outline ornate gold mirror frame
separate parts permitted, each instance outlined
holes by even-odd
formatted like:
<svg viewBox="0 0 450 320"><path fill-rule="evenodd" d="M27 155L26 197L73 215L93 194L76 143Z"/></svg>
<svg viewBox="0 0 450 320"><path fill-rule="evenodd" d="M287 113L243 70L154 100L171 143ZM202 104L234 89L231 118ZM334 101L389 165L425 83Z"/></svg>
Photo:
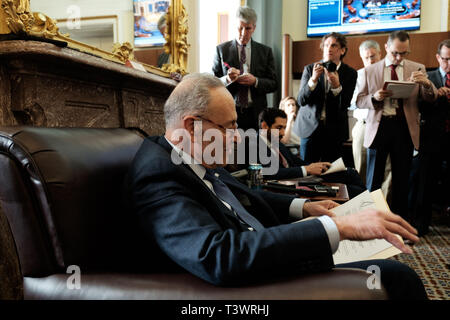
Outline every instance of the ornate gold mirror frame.
<svg viewBox="0 0 450 320"><path fill-rule="evenodd" d="M116 43L112 52L106 51L75 40L71 39L69 34L61 34L56 24L56 21L42 13L30 11L30 0L1 0L0 15L0 35L7 35L12 34L20 36L29 36L49 39L66 42L69 48L96 55L104 59L118 63L124 64L129 60L134 60L133 47L128 41L122 44ZM166 42L164 46L165 52L170 54L170 63L165 65L161 69L147 64L141 63L145 68L149 72L163 76L170 77L172 73L186 74L187 66L187 56L189 45L187 42L187 34L188 30L187 21L187 14L181 0L173 0L169 8L167 21Z"/></svg>

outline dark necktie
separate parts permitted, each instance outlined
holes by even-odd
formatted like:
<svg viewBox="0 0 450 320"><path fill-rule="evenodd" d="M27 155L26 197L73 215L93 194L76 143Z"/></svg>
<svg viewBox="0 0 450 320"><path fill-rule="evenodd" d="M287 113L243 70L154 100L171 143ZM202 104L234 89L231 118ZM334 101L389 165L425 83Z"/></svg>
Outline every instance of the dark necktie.
<svg viewBox="0 0 450 320"><path fill-rule="evenodd" d="M248 106L248 87L243 85L242 84L239 88L239 96L238 101L240 106L244 108ZM246 62L246 51L245 49L246 45L240 45L240 74L242 75L244 72L244 65Z"/></svg>
<svg viewBox="0 0 450 320"><path fill-rule="evenodd" d="M445 86L448 88L450 88L450 73L447 73L446 75L446 79ZM445 130L447 133L450 132L450 120L448 119L446 119L446 128ZM447 99L450 103L450 94L447 95Z"/></svg>
<svg viewBox="0 0 450 320"><path fill-rule="evenodd" d="M403 101L403 99L397 99L398 109L397 107L396 114L399 119L400 118L404 118ZM392 65L388 66L391 68L391 80L399 80L395 68L396 70L397 65L390 64Z"/></svg>
<svg viewBox="0 0 450 320"><path fill-rule="evenodd" d="M280 163L282 164L283 168L289 168L289 165L286 158L283 155L279 149L277 151L279 155Z"/></svg>
<svg viewBox="0 0 450 320"><path fill-rule="evenodd" d="M229 204L232 208L240 220L241 220L246 224L251 227L255 230L261 230L265 228L256 218L251 215L247 211L233 194L229 188L215 175L215 171L211 169L206 169L205 179L211 182L215 193L221 200Z"/></svg>

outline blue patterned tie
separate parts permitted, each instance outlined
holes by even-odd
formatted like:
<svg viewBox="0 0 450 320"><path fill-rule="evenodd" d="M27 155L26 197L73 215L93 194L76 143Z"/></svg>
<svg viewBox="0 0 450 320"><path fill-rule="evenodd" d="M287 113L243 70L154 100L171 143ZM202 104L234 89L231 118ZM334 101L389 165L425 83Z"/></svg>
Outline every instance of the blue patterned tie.
<svg viewBox="0 0 450 320"><path fill-rule="evenodd" d="M214 191L219 198L230 205L240 219L249 226L256 230L261 230L265 227L254 217L248 213L231 191L215 174L215 171L211 169L206 169L205 179L206 179L212 183Z"/></svg>

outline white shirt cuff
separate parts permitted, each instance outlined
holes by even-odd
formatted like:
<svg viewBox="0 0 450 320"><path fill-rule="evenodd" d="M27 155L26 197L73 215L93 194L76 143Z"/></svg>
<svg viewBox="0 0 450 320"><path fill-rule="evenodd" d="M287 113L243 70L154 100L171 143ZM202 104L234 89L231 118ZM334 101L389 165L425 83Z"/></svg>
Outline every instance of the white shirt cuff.
<svg viewBox="0 0 450 320"><path fill-rule="evenodd" d="M295 198L291 203L289 209L289 214L290 216L299 220L303 219L303 207L305 203L306 202L310 200L305 199Z"/></svg>
<svg viewBox="0 0 450 320"><path fill-rule="evenodd" d="M335 89L331 88L331 90L335 97L336 96L342 91L342 86L340 85L339 87Z"/></svg>
<svg viewBox="0 0 450 320"><path fill-rule="evenodd" d="M220 79L223 84L226 85L229 83L227 77L228 79L228 75L226 75L220 78Z"/></svg>
<svg viewBox="0 0 450 320"><path fill-rule="evenodd" d="M301 166L302 171L303 173L303 177L307 177L308 175L307 171L305 166Z"/></svg>
<svg viewBox="0 0 450 320"><path fill-rule="evenodd" d="M256 83L255 81L254 87L257 88L258 86L258 78L256 78Z"/></svg>
<svg viewBox="0 0 450 320"><path fill-rule="evenodd" d="M317 85L317 83L313 83L315 82L310 78L308 82L308 84L310 91L314 91Z"/></svg>
<svg viewBox="0 0 450 320"><path fill-rule="evenodd" d="M325 215L318 218L322 223L328 236L330 244L330 246L332 254L334 254L337 250L339 246L340 239L340 235L337 227L334 221L328 216L325 216Z"/></svg>

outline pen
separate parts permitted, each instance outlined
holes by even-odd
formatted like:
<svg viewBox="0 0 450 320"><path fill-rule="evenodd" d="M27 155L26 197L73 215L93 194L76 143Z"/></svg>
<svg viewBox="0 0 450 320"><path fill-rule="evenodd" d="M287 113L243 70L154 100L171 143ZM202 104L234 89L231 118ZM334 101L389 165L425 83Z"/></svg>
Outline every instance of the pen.
<svg viewBox="0 0 450 320"><path fill-rule="evenodd" d="M224 66L228 69L232 68L231 67L230 65L225 62L223 62Z"/></svg>

